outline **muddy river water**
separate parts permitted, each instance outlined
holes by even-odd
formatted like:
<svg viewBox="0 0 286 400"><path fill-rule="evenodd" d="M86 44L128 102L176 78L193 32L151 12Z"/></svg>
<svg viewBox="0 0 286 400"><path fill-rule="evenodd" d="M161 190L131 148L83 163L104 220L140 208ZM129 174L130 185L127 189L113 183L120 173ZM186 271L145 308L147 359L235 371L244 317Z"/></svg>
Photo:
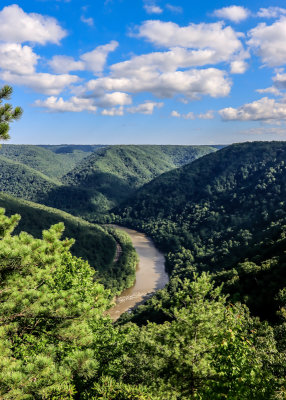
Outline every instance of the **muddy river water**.
<svg viewBox="0 0 286 400"><path fill-rule="evenodd" d="M108 312L112 319L116 320L121 314L138 305L148 298L156 291L163 288L167 284L169 279L164 267L165 260L163 254L156 249L151 239L150 239L144 234L128 228L117 226L113 226L127 233L130 237L134 247L139 257L139 263L136 272L136 280L134 286L123 291L120 296L117 297L115 306L111 308Z"/></svg>

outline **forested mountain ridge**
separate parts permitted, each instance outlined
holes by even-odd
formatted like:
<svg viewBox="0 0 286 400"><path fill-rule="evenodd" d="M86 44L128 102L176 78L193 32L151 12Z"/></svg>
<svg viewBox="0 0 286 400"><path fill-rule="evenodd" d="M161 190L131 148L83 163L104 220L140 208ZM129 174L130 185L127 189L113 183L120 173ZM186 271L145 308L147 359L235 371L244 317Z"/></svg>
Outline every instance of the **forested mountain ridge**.
<svg viewBox="0 0 286 400"><path fill-rule="evenodd" d="M0 155L28 166L52 178L60 179L64 175L74 168L77 163L90 154L98 147L96 146L75 146L75 148L72 146L46 146L24 145L17 145L3 144L0 149Z"/></svg>
<svg viewBox="0 0 286 400"><path fill-rule="evenodd" d="M118 216L117 221L143 230L153 237L157 244L168 254L167 263L169 270L181 278L191 276L194 270L206 270L216 274L218 282L228 282L229 291L252 307L253 311L264 317L273 318L278 308L278 303L274 306L279 290L286 286L284 242L286 219L286 142L257 142L233 145L201 158L190 164L163 174L141 188L115 211Z"/></svg>
<svg viewBox="0 0 286 400"><path fill-rule="evenodd" d="M43 196L53 188L62 185L57 179L48 177L48 176L22 163L12 160L0 155L0 191L10 194L16 197L23 198L34 201L40 201Z"/></svg>
<svg viewBox="0 0 286 400"><path fill-rule="evenodd" d="M98 225L88 223L88 222L57 209L50 208L43 205L21 199L16 198L0 192L0 206L6 210L6 215L10 216L16 214L20 214L21 218L15 231L16 235L23 231L27 232L37 238L41 238L43 230L48 228L52 225L63 222L65 226L64 237L74 238L75 242L71 249L72 253L77 257L81 257L89 262L91 266L98 270L102 271L112 263L115 252L115 242L112 236L110 235Z"/></svg>
<svg viewBox="0 0 286 400"><path fill-rule="evenodd" d="M98 215L106 212L119 203L139 187L164 172L189 162L203 155L217 150L209 146L177 146L133 145L116 145L103 148L96 151L86 158L71 171L62 178L63 187L52 190L44 201L47 204L59 208L63 207L66 211L83 216L90 219L95 219Z"/></svg>

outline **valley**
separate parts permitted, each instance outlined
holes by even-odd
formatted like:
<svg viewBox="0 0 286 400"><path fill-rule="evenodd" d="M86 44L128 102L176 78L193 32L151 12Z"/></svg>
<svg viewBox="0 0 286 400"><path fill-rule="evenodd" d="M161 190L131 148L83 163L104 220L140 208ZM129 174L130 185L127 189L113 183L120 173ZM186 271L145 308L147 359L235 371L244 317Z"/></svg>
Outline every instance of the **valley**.
<svg viewBox="0 0 286 400"><path fill-rule="evenodd" d="M283 393L286 361L285 334L286 241L286 208L284 199L286 194L286 142L256 142L222 146L72 146L38 146L4 145L0 151L0 201L3 235L0 245L2 288L2 317L12 333L14 324L5 319L6 307L12 307L11 321L16 321L14 340L20 343L17 351L9 344L21 366L35 367L34 358L37 352L53 366L68 365L69 385L74 385L78 393L74 399L94 399L108 381L120 394L114 399L125 399L129 392L137 400L196 399L193 393L199 393L203 400L218 399L230 394L230 400L267 399ZM25 303L32 307L23 321L16 316ZM16 281L15 299L10 303L4 293L12 293ZM22 390L15 380L10 384L2 378L12 390ZM62 396L48 386L47 390L58 398ZM66 350L59 352L59 342ZM48 355L45 345L53 349ZM75 357L77 368L69 357ZM20 372L28 376L31 372Z"/></svg>
<svg viewBox="0 0 286 400"><path fill-rule="evenodd" d="M114 225L112 226L116 229L122 230L130 236L133 245L139 257L138 264L136 268L136 277L134 285L132 287L125 290L116 298L116 304L107 312L113 320L117 320L123 313L131 310L140 304L144 302L159 289L163 289L168 282L168 275L165 271L165 260L163 254L156 249L151 240L142 233L126 228Z"/></svg>

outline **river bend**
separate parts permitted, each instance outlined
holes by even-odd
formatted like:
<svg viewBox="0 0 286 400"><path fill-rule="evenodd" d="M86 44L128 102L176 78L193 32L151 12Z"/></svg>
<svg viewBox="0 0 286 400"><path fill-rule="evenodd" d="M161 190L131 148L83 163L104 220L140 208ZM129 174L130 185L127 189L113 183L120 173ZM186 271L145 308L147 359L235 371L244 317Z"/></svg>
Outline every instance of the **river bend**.
<svg viewBox="0 0 286 400"><path fill-rule="evenodd" d="M135 307L144 301L156 291L163 288L168 283L169 279L164 267L165 259L162 253L157 250L151 239L144 234L134 230L118 226L113 226L117 229L124 231L130 236L133 245L139 257L139 261L136 273L136 281L132 287L123 291L120 296L117 297L115 306L108 310L108 313L111 317L114 320L118 319L121 314Z"/></svg>

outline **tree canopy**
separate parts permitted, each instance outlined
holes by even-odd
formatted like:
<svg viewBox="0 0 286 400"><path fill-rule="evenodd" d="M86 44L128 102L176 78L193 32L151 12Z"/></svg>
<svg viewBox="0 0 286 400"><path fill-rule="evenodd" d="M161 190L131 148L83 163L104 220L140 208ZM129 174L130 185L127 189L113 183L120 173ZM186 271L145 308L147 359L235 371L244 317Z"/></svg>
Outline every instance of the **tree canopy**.
<svg viewBox="0 0 286 400"><path fill-rule="evenodd" d="M0 139L3 140L7 140L10 138L9 133L10 123L20 118L23 112L22 108L21 107L17 107L13 108L11 104L7 103L3 104L3 100L9 100L11 97L13 90L11 86L5 85L4 87L0 89Z"/></svg>

